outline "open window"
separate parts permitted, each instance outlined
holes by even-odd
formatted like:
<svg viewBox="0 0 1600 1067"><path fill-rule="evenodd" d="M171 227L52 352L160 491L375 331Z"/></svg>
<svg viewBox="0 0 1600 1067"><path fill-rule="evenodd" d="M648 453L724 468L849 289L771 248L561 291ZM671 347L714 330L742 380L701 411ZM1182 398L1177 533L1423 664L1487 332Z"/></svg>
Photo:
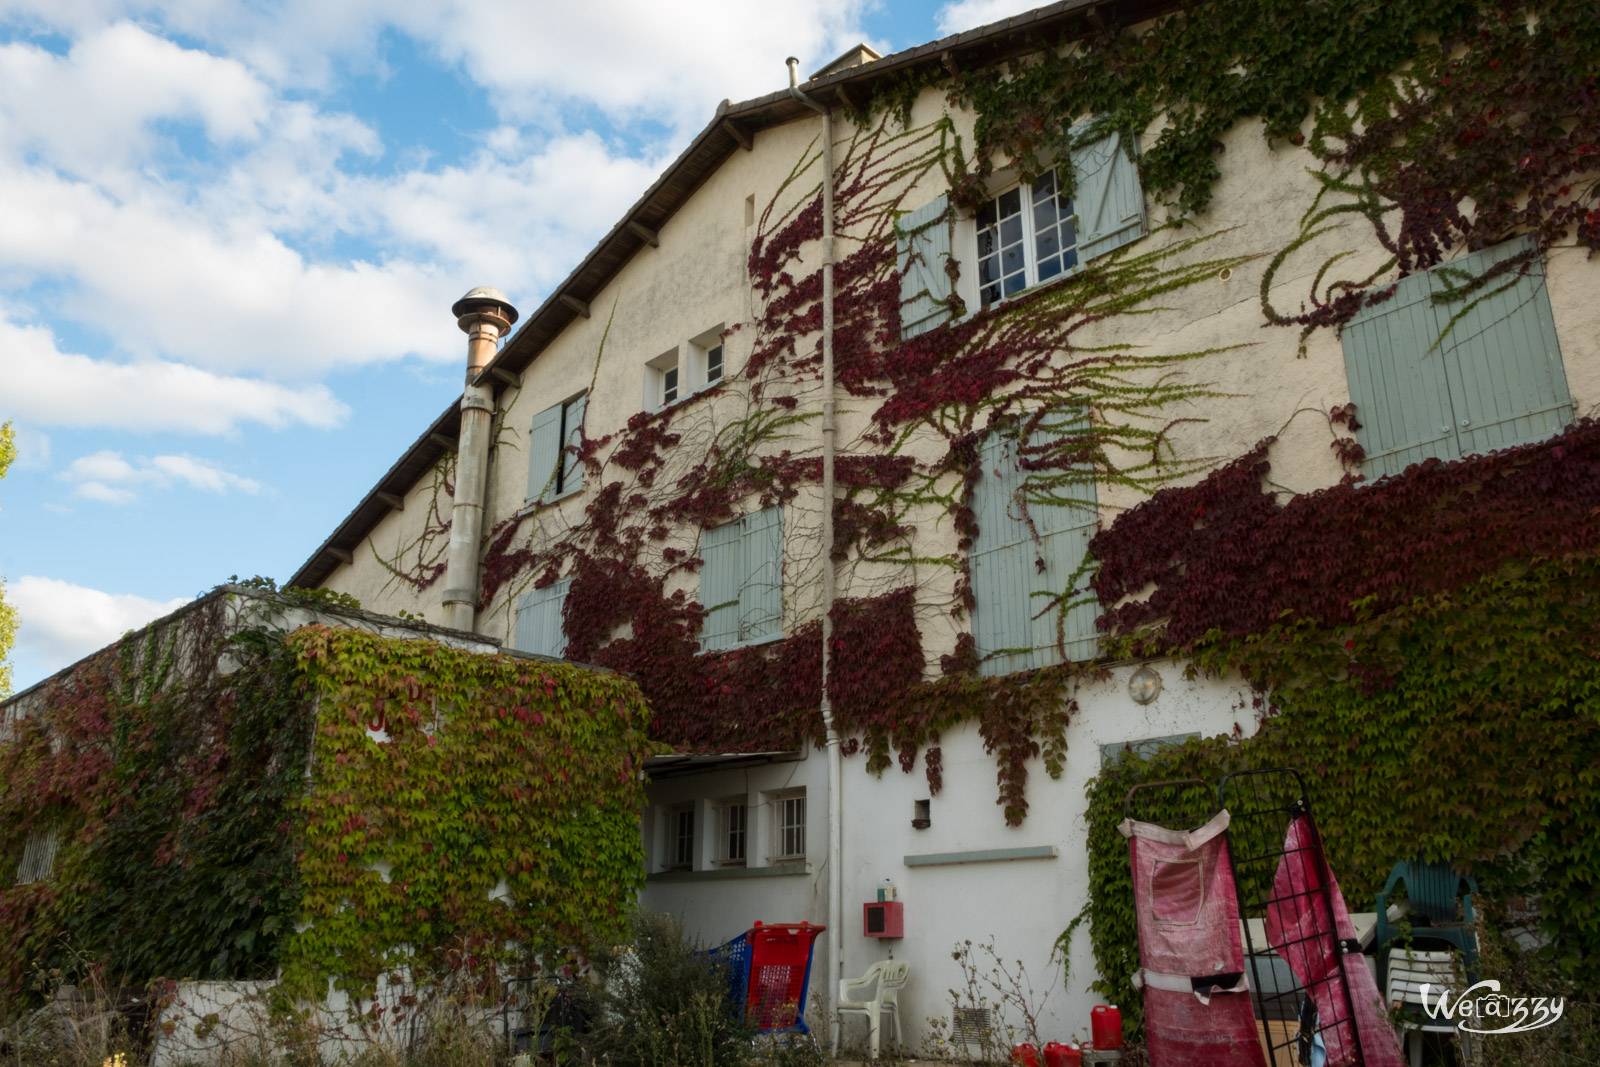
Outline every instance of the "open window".
<svg viewBox="0 0 1600 1067"><path fill-rule="evenodd" d="M985 308L1076 270L1083 264L1141 238L1147 231L1143 194L1131 140L1116 132L1069 153L1069 158L1029 183L1001 178L991 185L991 196L968 218L953 210L948 196L942 196L902 216L896 224L903 338L913 337L952 319L958 307Z"/></svg>
<svg viewBox="0 0 1600 1067"><path fill-rule="evenodd" d="M540 412L533 420L530 433L528 486L526 500L530 503L548 503L582 490L583 467L577 453L583 439L583 424L587 398L585 393Z"/></svg>

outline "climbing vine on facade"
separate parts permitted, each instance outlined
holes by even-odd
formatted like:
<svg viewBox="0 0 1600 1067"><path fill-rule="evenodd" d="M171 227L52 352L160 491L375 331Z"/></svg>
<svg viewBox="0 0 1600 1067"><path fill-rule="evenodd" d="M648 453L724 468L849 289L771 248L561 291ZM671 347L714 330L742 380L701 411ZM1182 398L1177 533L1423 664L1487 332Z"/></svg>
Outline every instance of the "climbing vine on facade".
<svg viewBox="0 0 1600 1067"><path fill-rule="evenodd" d="M112 980L138 985L158 976L204 979L270 978L282 967L283 992L316 1001L333 981L356 996L371 996L379 973L404 963L417 984L464 953L480 977L505 964L561 966L594 941L614 936L643 874L637 820L648 711L631 683L607 672L455 649L430 640L315 625L285 635L279 623L303 611L349 615L354 605L322 591L277 593L267 579L251 579L127 637L9 706L0 739L0 866L28 877L0 887L0 1016L28 992L31 970L98 961ZM54 862L22 864L29 851Z"/></svg>

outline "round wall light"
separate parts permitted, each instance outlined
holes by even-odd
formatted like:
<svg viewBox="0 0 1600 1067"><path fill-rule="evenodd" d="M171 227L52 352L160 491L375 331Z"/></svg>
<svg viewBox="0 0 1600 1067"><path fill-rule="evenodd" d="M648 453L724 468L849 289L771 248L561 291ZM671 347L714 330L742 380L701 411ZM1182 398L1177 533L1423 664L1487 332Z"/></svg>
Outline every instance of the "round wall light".
<svg viewBox="0 0 1600 1067"><path fill-rule="evenodd" d="M1161 678L1158 672L1148 665L1142 665L1131 677L1129 683L1129 694L1136 703L1143 705L1151 703L1160 693L1162 686Z"/></svg>

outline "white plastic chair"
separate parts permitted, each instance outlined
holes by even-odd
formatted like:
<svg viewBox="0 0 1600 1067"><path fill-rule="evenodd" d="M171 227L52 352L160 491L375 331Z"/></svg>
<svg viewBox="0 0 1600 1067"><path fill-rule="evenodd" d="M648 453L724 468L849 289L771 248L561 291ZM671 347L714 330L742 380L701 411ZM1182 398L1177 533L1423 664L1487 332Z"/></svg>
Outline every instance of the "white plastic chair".
<svg viewBox="0 0 1600 1067"><path fill-rule="evenodd" d="M1454 1033L1460 1043L1463 1064L1474 1065L1480 1062L1476 1035L1459 1030L1455 1022L1445 1018L1431 1019L1424 1010L1421 987L1425 982L1433 987L1430 1003L1437 1000L1441 990L1449 990L1453 1002L1461 986L1454 953L1450 951L1421 951L1392 948L1389 952L1387 975L1387 1000L1390 1006L1399 1008L1412 1016L1400 1023L1398 1029L1403 1043L1409 1042L1410 1067L1421 1067L1423 1032Z"/></svg>
<svg viewBox="0 0 1600 1067"><path fill-rule="evenodd" d="M888 1013L893 1024L896 1047L900 1045L902 1032L898 1013L897 994L906 984L909 978L909 964L903 961L887 960L874 963L861 978L840 980L837 1009L840 1015L855 1014L865 1015L868 1021L870 1058L877 1059L880 1048L880 1021L883 1013ZM873 989L872 997L863 999L862 994Z"/></svg>

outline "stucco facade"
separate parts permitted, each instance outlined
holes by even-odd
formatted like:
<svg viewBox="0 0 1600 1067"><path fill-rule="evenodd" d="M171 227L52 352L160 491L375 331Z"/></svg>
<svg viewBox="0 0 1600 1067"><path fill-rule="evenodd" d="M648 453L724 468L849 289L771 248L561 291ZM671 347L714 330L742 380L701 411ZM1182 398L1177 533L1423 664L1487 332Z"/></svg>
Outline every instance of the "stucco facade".
<svg viewBox="0 0 1600 1067"><path fill-rule="evenodd" d="M617 482L619 513L636 494L646 509L695 484L697 465L782 397L783 426L754 440L755 457L809 460L821 455L820 386L807 356L817 345L816 325L796 328L790 375L750 369L751 354L771 338L768 297L752 267L752 244L771 241L817 195L821 120L807 111L792 120L750 127L751 146L726 155L638 251L586 298L587 312L561 329L498 391L484 515L486 551L510 544L524 563L500 567L475 619L478 632L515 646L520 598L572 573L562 547L588 538L602 489ZM921 765L870 775L860 754L844 760L844 975L857 974L890 952L913 965L901 1011L908 1030L948 1013L952 943L990 940L1005 957L1022 959L1043 989L1054 978L1050 946L1086 904L1084 790L1106 746L1159 737L1254 730L1248 687L1237 679L1185 678L1184 664L1161 660L1162 695L1141 707L1127 693L1133 664L1115 663L1078 681L1064 774L1052 781L1037 760L1030 765L1027 820L1011 827L995 799L995 761L970 720L943 732L943 789L933 796ZM1367 278L1391 260L1363 215L1337 216L1285 258L1264 288L1275 254L1296 242L1321 188L1306 150L1266 139L1258 121L1236 123L1221 139L1221 175L1206 213L1182 220L1148 200L1145 234L1113 255L1190 275L1123 314L1083 317L1070 336L1076 353L1126 348L1130 383L1181 382L1196 394L1134 419L1150 430L1168 427L1169 484L1189 484L1271 436L1272 487L1286 495L1314 492L1346 477L1329 411L1352 402L1346 342L1333 328L1309 332L1267 324L1262 299L1286 314L1302 308L1333 256L1341 278ZM801 744L794 752L662 772L642 824L652 872L643 903L680 914L705 941L724 941L753 921L827 920L826 766L819 750ZM454 463L448 451L319 583L382 613L413 612L435 621ZM926 677L934 678L972 622L961 606L966 548L948 506L907 503L893 552L853 549L837 568L840 597L867 598L913 586ZM1600 312L1586 251L1570 243L1548 250L1537 287L1548 296L1573 416L1589 413L1600 395ZM861 128L835 110L837 181L862 179L875 152L916 156L918 130L972 146L974 117L933 86L917 96L906 127L880 114ZM800 477L782 504L781 637L789 638L822 613L821 493L815 477ZM840 258L892 235L891 222L950 192L943 167L886 168L838 221ZM581 489L540 504L530 475L531 429L541 413L582 397L586 464ZM709 526L666 512L636 546L640 566L663 579L662 595L704 600L696 560ZM1081 933L1069 950L1069 978L1044 1011L1046 1039L1087 1030L1094 963ZM925 466L938 493L960 495L963 472L938 468L951 440L929 421L905 425L892 450ZM890 450L872 436L882 397L838 390L840 456L884 455ZM903 942L861 937L859 911L886 879L898 887L908 926ZM956 209L949 223L962 303L978 308L974 212ZM653 423L676 434L648 485L614 453ZM1147 498L1149 486L1109 477L1094 484L1101 528ZM742 802L747 810L745 853L734 862L717 847L720 805ZM803 855L773 844L782 799L806 796ZM668 418L652 420L659 372L675 348L681 381ZM821 266L822 241L808 238L782 270L801 280ZM701 391L706 350L721 343L723 380ZM685 854L678 853L674 819L686 810L694 828ZM1018 176L998 159L988 191L1002 193ZM825 1004L824 961L819 954L812 995ZM736 516L761 510L757 492L734 503ZM1132 451L1110 458L1116 466L1139 463ZM911 825L926 801L929 826ZM1396 279L1392 264L1372 285ZM984 313L1003 321L1006 304Z"/></svg>

